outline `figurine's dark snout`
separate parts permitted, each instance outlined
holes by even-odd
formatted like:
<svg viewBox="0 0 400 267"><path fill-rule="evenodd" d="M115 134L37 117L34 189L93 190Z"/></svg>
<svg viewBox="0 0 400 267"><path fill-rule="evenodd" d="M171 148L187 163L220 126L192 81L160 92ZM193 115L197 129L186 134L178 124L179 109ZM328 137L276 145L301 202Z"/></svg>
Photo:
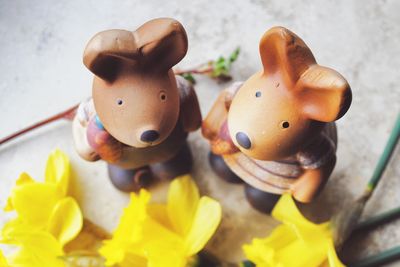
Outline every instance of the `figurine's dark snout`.
<svg viewBox="0 0 400 267"><path fill-rule="evenodd" d="M143 132L140 137L141 141L148 143L150 143L156 141L159 137L159 133L157 131L153 130L148 130L144 132Z"/></svg>
<svg viewBox="0 0 400 267"><path fill-rule="evenodd" d="M242 132L238 132L236 135L236 139L239 145L242 147L246 149L249 149L251 146L251 142L249 138L246 134Z"/></svg>

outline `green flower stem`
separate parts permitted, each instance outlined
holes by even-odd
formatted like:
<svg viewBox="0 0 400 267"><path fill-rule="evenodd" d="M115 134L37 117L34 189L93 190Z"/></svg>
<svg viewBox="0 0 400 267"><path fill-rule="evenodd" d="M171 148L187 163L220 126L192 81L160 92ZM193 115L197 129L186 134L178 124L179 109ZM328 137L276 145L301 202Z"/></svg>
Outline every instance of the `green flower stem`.
<svg viewBox="0 0 400 267"><path fill-rule="evenodd" d="M399 113L394 127L389 138L389 139L376 167L372 176L368 183L366 191L372 193L381 178L384 171L386 167L395 148L400 136L400 113Z"/></svg>
<svg viewBox="0 0 400 267"><path fill-rule="evenodd" d="M372 256L366 258L356 262L349 264L348 267L370 267L381 266L384 264L386 264L394 261L400 259L400 246L399 246L392 248Z"/></svg>
<svg viewBox="0 0 400 267"><path fill-rule="evenodd" d="M396 219L400 218L400 207L398 207L385 212L367 219L358 224L354 230L355 231L359 232L360 231L365 231L370 229L392 221Z"/></svg>
<svg viewBox="0 0 400 267"><path fill-rule="evenodd" d="M333 238L336 249L340 250L343 244L351 234L358 223L360 217L364 209L365 205L368 201L381 178L399 139L400 135L400 112L397 116L396 122L393 128L384 150L381 156L372 176L367 185L363 195L345 209L333 216L331 220L333 232Z"/></svg>

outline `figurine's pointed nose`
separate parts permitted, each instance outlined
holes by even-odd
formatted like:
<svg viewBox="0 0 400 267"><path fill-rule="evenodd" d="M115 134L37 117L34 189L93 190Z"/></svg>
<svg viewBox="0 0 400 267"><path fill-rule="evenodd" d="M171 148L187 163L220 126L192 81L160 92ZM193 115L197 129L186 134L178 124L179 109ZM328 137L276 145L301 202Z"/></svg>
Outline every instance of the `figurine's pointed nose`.
<svg viewBox="0 0 400 267"><path fill-rule="evenodd" d="M251 143L250 139L246 134L242 132L238 132L236 135L236 139L239 145L244 148L246 149L250 149L251 147Z"/></svg>
<svg viewBox="0 0 400 267"><path fill-rule="evenodd" d="M153 130L147 130L142 133L140 137L141 141L148 143L150 143L156 141L159 137L159 133L157 131Z"/></svg>

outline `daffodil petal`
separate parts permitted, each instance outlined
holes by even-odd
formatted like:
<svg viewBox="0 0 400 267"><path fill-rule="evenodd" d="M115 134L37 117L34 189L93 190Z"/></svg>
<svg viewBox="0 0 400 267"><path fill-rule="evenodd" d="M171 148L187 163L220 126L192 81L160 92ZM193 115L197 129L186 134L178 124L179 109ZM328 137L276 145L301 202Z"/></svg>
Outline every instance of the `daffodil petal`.
<svg viewBox="0 0 400 267"><path fill-rule="evenodd" d="M334 245L332 240L330 240L328 244L327 243L328 249L327 254L329 267L345 267L345 266L340 260L337 255Z"/></svg>
<svg viewBox="0 0 400 267"><path fill-rule="evenodd" d="M168 202L167 207L170 220L173 226L175 231L180 235L185 236L189 230L193 222L193 220L199 200L199 192L197 187L190 175L185 175L176 178L171 182L168 193Z"/></svg>
<svg viewBox="0 0 400 267"><path fill-rule="evenodd" d="M105 240L103 243L102 247L98 250L99 254L103 256L106 260L105 264L107 265L105 266L112 266L118 263L124 262L123 261L125 256L125 252L121 246L119 242L114 239L110 239L112 240Z"/></svg>
<svg viewBox="0 0 400 267"><path fill-rule="evenodd" d="M99 250L99 252L106 260L106 265L108 266L116 264L123 264L120 266L137 266L135 265L129 265L130 259L133 257L144 257L142 245L139 241L142 241L145 223L148 219L147 208L151 195L147 190L143 189L137 194L132 192L130 201L128 205L124 210L119 223L115 230L114 230L112 239L104 241L102 246Z"/></svg>
<svg viewBox="0 0 400 267"><path fill-rule="evenodd" d="M186 253L187 256L191 256L197 254L206 244L215 232L221 220L222 213L221 209L221 205L216 201L208 197L203 196L199 201L194 218L193 223L186 237L185 243Z"/></svg>
<svg viewBox="0 0 400 267"><path fill-rule="evenodd" d="M52 214L49 220L47 231L51 233L60 243L63 247L67 243L73 239L78 235L82 228L83 222L83 218L82 213L76 200L71 197L67 197L59 201L55 206Z"/></svg>
<svg viewBox="0 0 400 267"><path fill-rule="evenodd" d="M215 231L221 219L221 207L218 202L206 197L199 199L199 191L189 175L174 180L170 187L167 205L149 204L150 193L143 189L137 194L131 194L131 200L128 206L124 210L123 214L111 240L104 241L99 253L106 258L106 265L132 266L169 267L185 266L187 259L201 250ZM176 214L178 219L174 217Z"/></svg>
<svg viewBox="0 0 400 267"><path fill-rule="evenodd" d="M283 266L292 267L315 266L315 267L319 266L323 263L326 258L326 252L325 247L323 243L307 243L301 240L300 238L289 244L285 247L276 252L276 257L278 262Z"/></svg>
<svg viewBox="0 0 400 267"><path fill-rule="evenodd" d="M177 243L158 242L154 242L147 245L146 249L148 257L148 267L186 267L186 258L184 254L183 255L183 250L181 244Z"/></svg>
<svg viewBox="0 0 400 267"><path fill-rule="evenodd" d="M168 229L174 229L172 225L168 215L167 206L163 204L149 203L147 211L148 211L148 215L154 220Z"/></svg>
<svg viewBox="0 0 400 267"><path fill-rule="evenodd" d="M243 250L247 258L256 264L267 263L274 267L276 263L275 258L275 252L287 246L291 243L295 241L297 237L289 227L283 224L281 224L274 229L270 235L263 239L255 238L253 239L251 244L246 244L243 246Z"/></svg>
<svg viewBox="0 0 400 267"><path fill-rule="evenodd" d="M291 195L289 194L283 194L274 208L272 212L272 216L276 219L287 224L295 225L299 227L306 228L314 228L316 225L305 218L298 209Z"/></svg>
<svg viewBox="0 0 400 267"><path fill-rule="evenodd" d="M0 249L0 267L8 267L9 265L5 257L4 256L2 251Z"/></svg>
<svg viewBox="0 0 400 267"><path fill-rule="evenodd" d="M27 173L23 172L23 174L22 172L16 182L16 187L17 187L21 186L25 184L33 183L35 182ZM13 211L14 210L14 206L12 202L12 197L9 197L7 200L6 206L2 209L7 212L9 211Z"/></svg>
<svg viewBox="0 0 400 267"><path fill-rule="evenodd" d="M244 245L243 249L247 257L258 266L268 267L271 266L289 267L316 266L320 266L328 261L330 267L342 267L340 260L337 257L332 240L332 235L329 222L320 224L316 224L306 219L300 212L291 196L287 194L282 196L272 212L272 216L283 223L275 229L269 237L262 239L254 239L252 243L248 245Z"/></svg>
<svg viewBox="0 0 400 267"><path fill-rule="evenodd" d="M148 219L144 222L143 231L143 239L141 242L144 246L148 243L152 243L161 241L165 243L172 244L180 244L180 247L183 247L183 238L172 230L172 229L167 228L160 224L156 221L151 218L146 218ZM177 246L179 245L174 245Z"/></svg>
<svg viewBox="0 0 400 267"><path fill-rule="evenodd" d="M22 172L16 182L16 185L19 186L26 184L33 183L35 182L33 178L31 178L31 176L25 172L23 172L23 174Z"/></svg>
<svg viewBox="0 0 400 267"><path fill-rule="evenodd" d="M113 234L115 238L119 240L123 240L131 242L136 242L142 238L142 233L143 223L147 216L147 207L149 200L150 202L151 194L147 190L143 189L138 194L132 193L130 202L124 210L119 223Z"/></svg>
<svg viewBox="0 0 400 267"><path fill-rule="evenodd" d="M14 210L14 207L12 202L12 198L10 197L8 197L7 200L6 204L3 209L3 211L8 212L9 212Z"/></svg>
<svg viewBox="0 0 400 267"><path fill-rule="evenodd" d="M28 233L39 230L36 228L34 228L29 225L25 223L19 218L17 217L5 223L1 231L1 235L2 239L1 238L0 243L7 244L17 244L18 242L15 238L15 236L18 236L22 234L20 233Z"/></svg>
<svg viewBox="0 0 400 267"><path fill-rule="evenodd" d="M123 262L118 263L117 267L148 267L147 260L146 258L138 255L134 254L127 253L122 261ZM106 263L106 266L110 266L110 265ZM111 266L113 266L112 264Z"/></svg>
<svg viewBox="0 0 400 267"><path fill-rule="evenodd" d="M67 194L68 190L70 171L70 165L68 156L60 150L56 149L49 155L46 166L45 175L45 183L51 183L56 184L64 196Z"/></svg>
<svg viewBox="0 0 400 267"><path fill-rule="evenodd" d="M37 183L28 183L14 188L11 196L13 205L17 213L23 221L30 224L34 227L43 227L46 225L54 206L60 198L60 194L55 185L51 184Z"/></svg>
<svg viewBox="0 0 400 267"><path fill-rule="evenodd" d="M308 222L305 217L301 214L296 205L291 195L289 194L283 194L280 198L278 202L275 206L272 212L272 216L276 219L283 222L284 221L289 221L298 224L308 223Z"/></svg>
<svg viewBox="0 0 400 267"><path fill-rule="evenodd" d="M254 239L251 244L247 244L242 247L247 259L254 263L257 266L277 266L277 264L275 260L275 252L272 248L268 247L263 244L262 240L256 239Z"/></svg>
<svg viewBox="0 0 400 267"><path fill-rule="evenodd" d="M17 253L10 258L10 266L18 266L41 267L45 266L60 267L65 267L65 265L59 257L64 254L60 245L54 237L50 234L41 230L40 232L23 233L15 236L21 246Z"/></svg>

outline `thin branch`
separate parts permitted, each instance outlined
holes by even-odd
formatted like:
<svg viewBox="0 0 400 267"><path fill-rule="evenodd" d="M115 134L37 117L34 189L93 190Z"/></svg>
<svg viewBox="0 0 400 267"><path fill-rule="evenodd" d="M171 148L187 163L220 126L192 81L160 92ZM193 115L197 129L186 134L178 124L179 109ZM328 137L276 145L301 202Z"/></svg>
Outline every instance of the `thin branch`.
<svg viewBox="0 0 400 267"><path fill-rule="evenodd" d="M210 66L210 67L205 68L204 65L202 65L196 68L185 70L174 70L174 72L176 75L180 75L188 73L197 74L204 74L211 73L213 71L213 67Z"/></svg>
<svg viewBox="0 0 400 267"><path fill-rule="evenodd" d="M79 104L77 104L60 113L59 113L48 118L38 122L28 127L14 133L1 139L0 140L0 145L1 145L15 138L31 131L45 125L58 120L63 119L72 120L76 112L77 107L78 108Z"/></svg>

